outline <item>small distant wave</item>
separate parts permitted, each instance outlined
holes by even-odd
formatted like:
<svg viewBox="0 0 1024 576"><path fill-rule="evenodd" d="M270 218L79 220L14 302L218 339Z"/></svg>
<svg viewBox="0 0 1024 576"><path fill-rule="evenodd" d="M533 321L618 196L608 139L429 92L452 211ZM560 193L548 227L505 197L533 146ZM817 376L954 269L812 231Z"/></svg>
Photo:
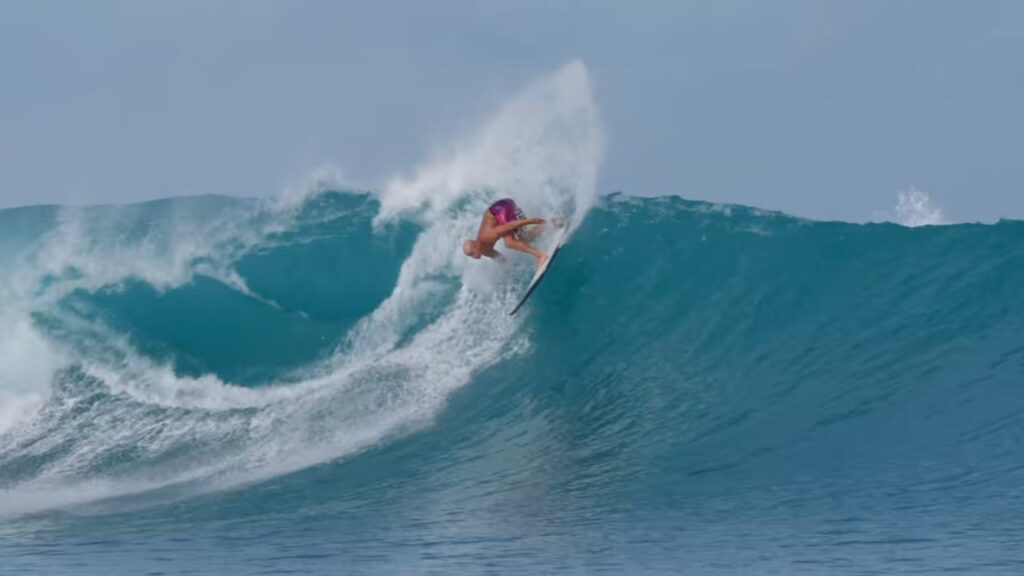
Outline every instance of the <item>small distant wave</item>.
<svg viewBox="0 0 1024 576"><path fill-rule="evenodd" d="M931 198L926 193L912 187L897 193L897 204L892 212L884 211L879 211L874 214L874 221L890 221L908 227L917 227L931 225L943 225L951 223L945 217L941 208L935 204Z"/></svg>

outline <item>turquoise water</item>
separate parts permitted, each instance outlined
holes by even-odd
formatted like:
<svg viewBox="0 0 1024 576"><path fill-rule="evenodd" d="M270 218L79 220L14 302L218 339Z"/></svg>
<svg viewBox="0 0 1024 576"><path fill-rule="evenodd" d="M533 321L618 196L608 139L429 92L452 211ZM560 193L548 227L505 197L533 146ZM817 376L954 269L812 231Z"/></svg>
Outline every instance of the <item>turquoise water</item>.
<svg viewBox="0 0 1024 576"><path fill-rule="evenodd" d="M1024 222L921 227L808 221L748 208L665 198L605 197L586 215L531 302L514 319L505 315L529 278L529 261L472 262L458 256L458 236L437 236L431 222L378 218L379 205L372 195L324 192L292 204L204 196L104 208L33 207L0 212L0 323L0 558L7 573L392 574L752 574L1023 573L1024 553Z"/></svg>

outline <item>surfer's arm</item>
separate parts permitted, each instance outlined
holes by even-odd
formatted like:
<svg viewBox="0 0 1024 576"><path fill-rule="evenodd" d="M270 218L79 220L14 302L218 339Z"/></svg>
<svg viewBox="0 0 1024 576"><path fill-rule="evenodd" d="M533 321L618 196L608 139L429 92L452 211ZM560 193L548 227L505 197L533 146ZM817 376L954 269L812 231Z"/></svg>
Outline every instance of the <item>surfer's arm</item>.
<svg viewBox="0 0 1024 576"><path fill-rule="evenodd" d="M513 221L503 225L500 225L494 228L494 232L497 236L502 237L524 226L544 223L543 219L537 218L530 218L528 219L521 219Z"/></svg>

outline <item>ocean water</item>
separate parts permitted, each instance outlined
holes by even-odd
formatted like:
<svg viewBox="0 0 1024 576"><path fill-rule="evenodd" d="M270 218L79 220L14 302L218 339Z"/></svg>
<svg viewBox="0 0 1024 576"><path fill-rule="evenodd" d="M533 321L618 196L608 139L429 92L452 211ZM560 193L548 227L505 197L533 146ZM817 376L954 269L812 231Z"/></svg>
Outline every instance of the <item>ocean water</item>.
<svg viewBox="0 0 1024 576"><path fill-rule="evenodd" d="M892 223L815 222L741 206L714 205L675 197L597 196L596 181L605 141L585 66L572 62L524 89L421 166L371 192L352 191L328 172L270 198L190 197L118 206L39 206L0 211L0 574L937 574L1023 574L1024 566L1024 223L952 224L916 189L901 194ZM510 253L504 262L467 260L460 252L490 200L513 195L528 215L561 216L571 223L571 239L526 307L515 318L507 315L532 275L530 258Z"/></svg>
<svg viewBox="0 0 1024 576"><path fill-rule="evenodd" d="M492 194L486 190L409 214L392 195L320 190L286 201L197 196L122 206L25 208L0 211L0 570L6 574L883 574L907 573L1024 574L1024 222L915 227L811 221L745 207L617 194L594 199L559 186L558 205L575 219L576 229L544 283L519 316L506 316L529 277L530 259L511 256L502 264L463 259L458 244ZM533 213L545 211L540 195L522 200Z"/></svg>

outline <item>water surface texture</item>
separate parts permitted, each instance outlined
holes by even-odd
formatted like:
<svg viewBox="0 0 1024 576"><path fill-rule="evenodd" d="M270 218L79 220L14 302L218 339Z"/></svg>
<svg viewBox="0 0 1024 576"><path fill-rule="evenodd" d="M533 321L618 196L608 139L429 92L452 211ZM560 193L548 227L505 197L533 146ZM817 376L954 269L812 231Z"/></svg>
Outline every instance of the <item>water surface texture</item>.
<svg viewBox="0 0 1024 576"><path fill-rule="evenodd" d="M808 221L739 206L613 194L578 212L578 226L541 288L518 316L506 316L529 277L530 259L511 255L504 264L470 261L458 255L460 232L443 224L478 219L486 192L435 216L381 218L384 207L374 195L324 191L291 203L203 196L109 207L37 207L0 211L0 406L0 572L59 574L417 574L544 573L575 574L868 574L917 573L1020 574L1024 566L1024 222L919 227Z"/></svg>

